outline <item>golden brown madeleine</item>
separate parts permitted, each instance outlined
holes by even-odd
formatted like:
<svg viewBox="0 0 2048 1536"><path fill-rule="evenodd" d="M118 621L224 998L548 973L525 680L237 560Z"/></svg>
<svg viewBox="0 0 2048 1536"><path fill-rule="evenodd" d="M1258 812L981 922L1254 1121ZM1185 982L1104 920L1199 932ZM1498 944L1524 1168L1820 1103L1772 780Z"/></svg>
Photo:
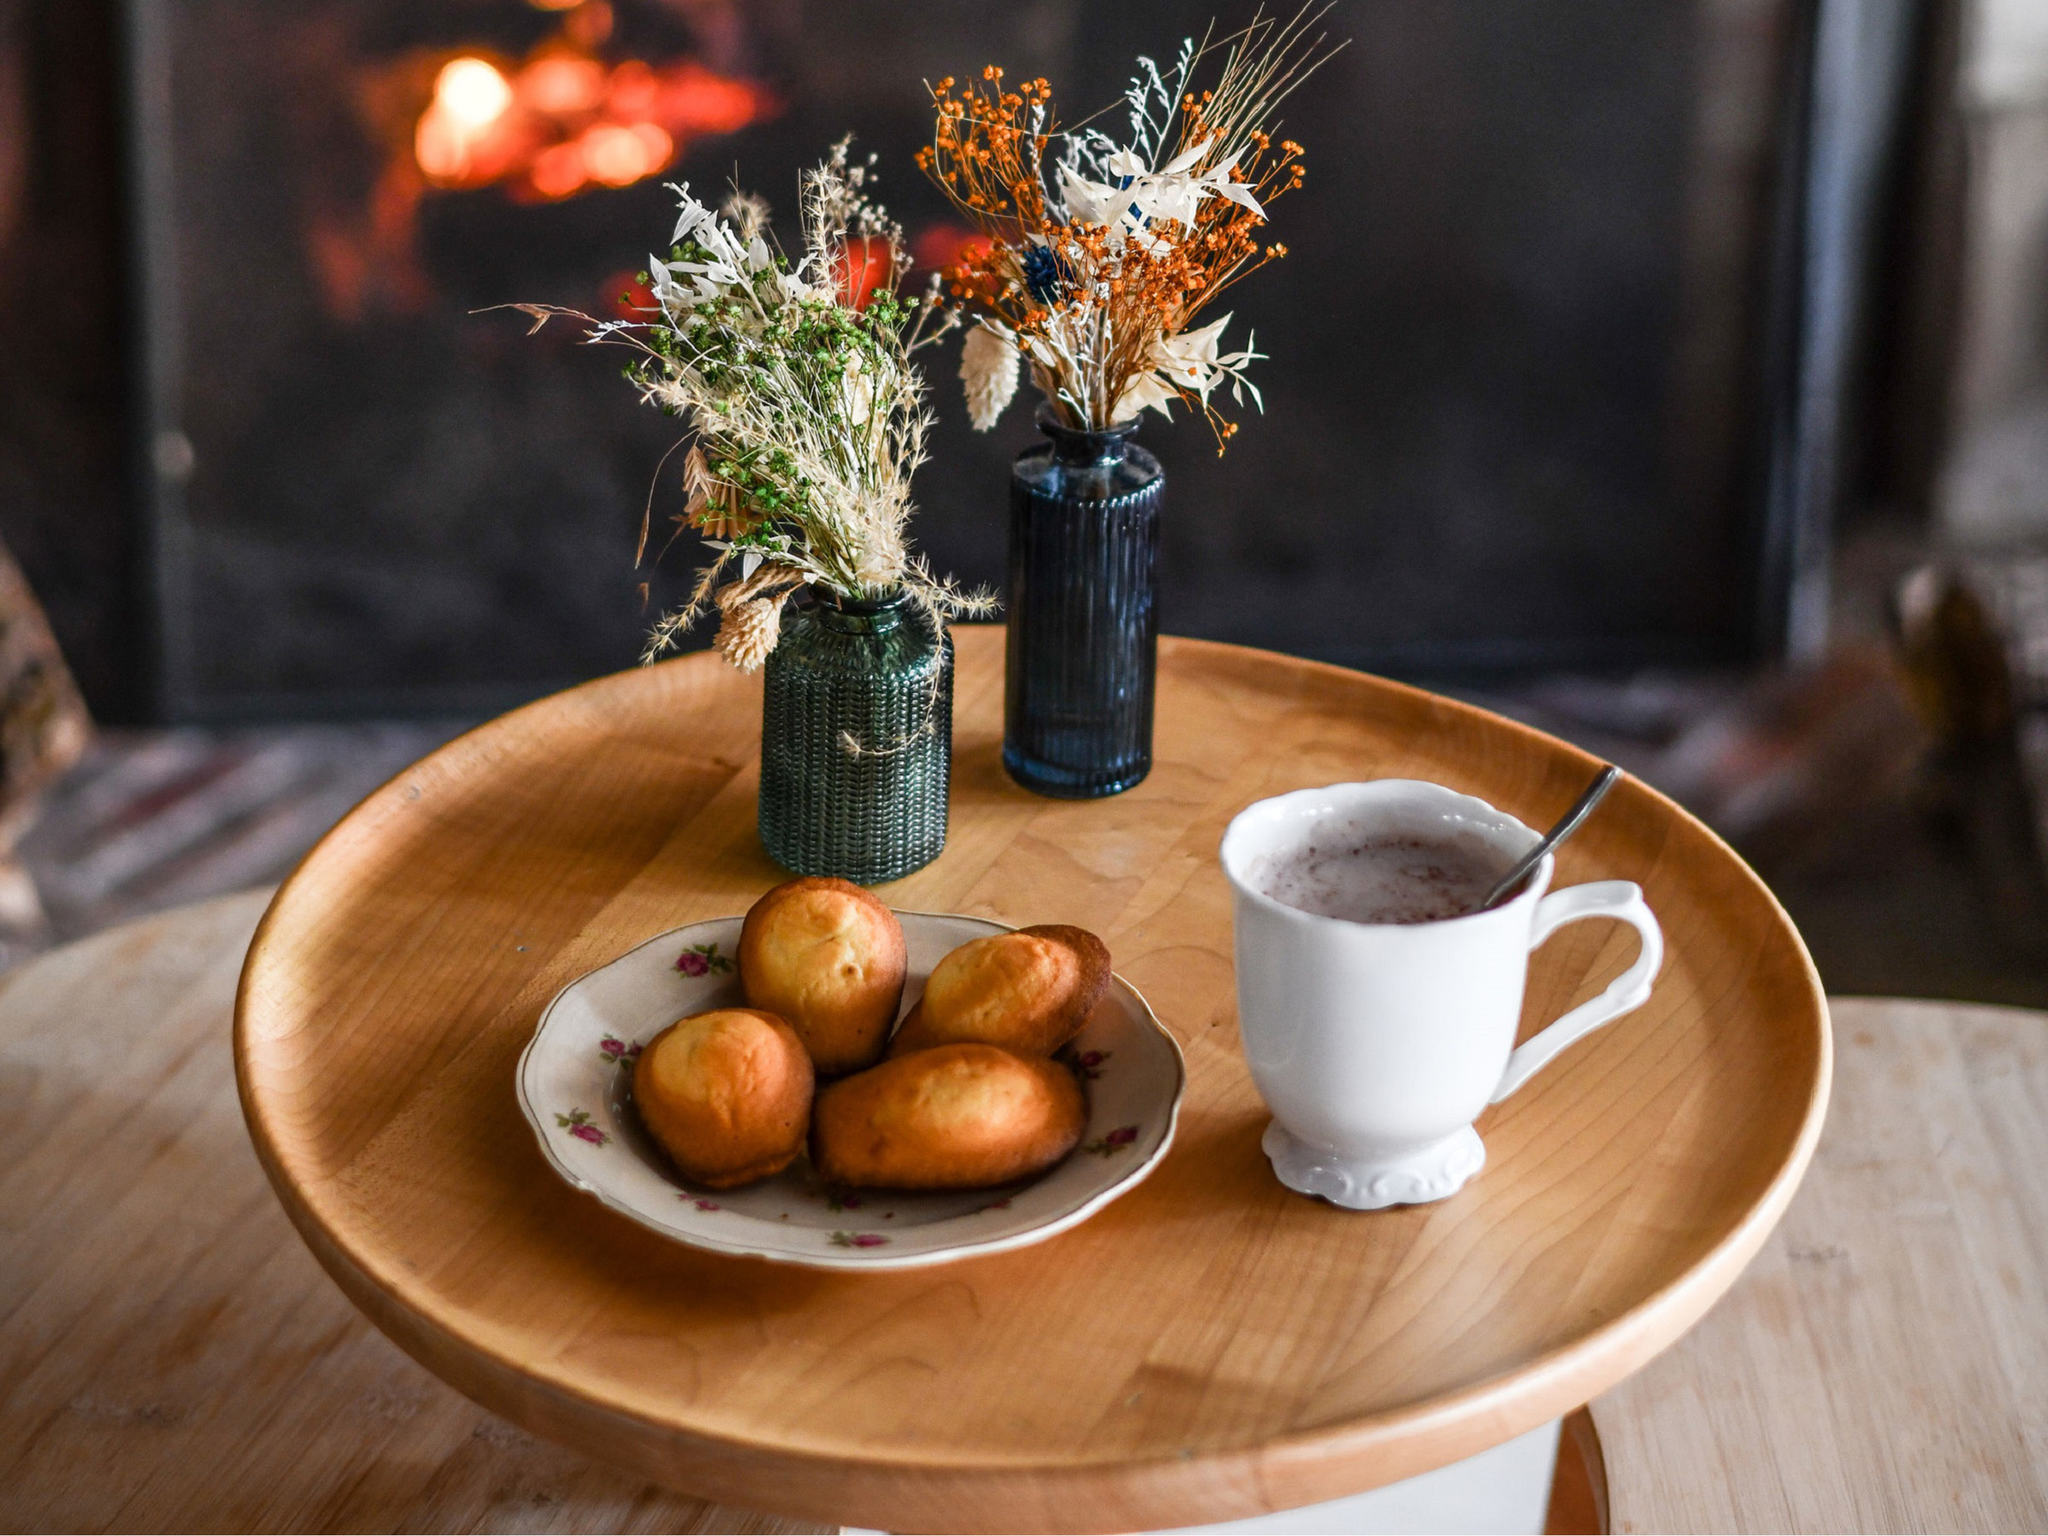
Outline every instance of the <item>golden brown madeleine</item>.
<svg viewBox="0 0 2048 1536"><path fill-rule="evenodd" d="M803 1146L815 1087L811 1060L793 1029L779 1017L757 1010L732 1007L685 1017L661 1032L642 1051L633 1072L634 1106L643 1124L686 1178L712 1189L730 1188L769 1176L789 1164Z"/></svg>
<svg viewBox="0 0 2048 1536"><path fill-rule="evenodd" d="M763 895L745 915L737 962L746 1002L786 1019L807 1048L818 1073L830 1077L869 1066L880 1057L899 1006L907 968L907 945L895 914L869 891L843 879L804 877L781 884Z"/></svg>
<svg viewBox="0 0 2048 1536"><path fill-rule="evenodd" d="M1082 1135L1087 1113L1078 1081L1063 1064L1041 1057L1026 1057L989 1045L960 1042L901 1056L823 1089L817 1096L810 1151L819 1174L831 1183L906 1189L966 1189L1003 1183L1044 1171L1069 1153Z"/></svg>
<svg viewBox="0 0 2048 1536"><path fill-rule="evenodd" d="M1066 925L1039 925L971 941L947 954L931 972L923 995L889 1044L892 1058L945 1043L971 1041L996 1045L1027 1055L1051 1055L1082 1029L1101 999L1110 979L1110 954L1101 940L1088 930Z"/></svg>

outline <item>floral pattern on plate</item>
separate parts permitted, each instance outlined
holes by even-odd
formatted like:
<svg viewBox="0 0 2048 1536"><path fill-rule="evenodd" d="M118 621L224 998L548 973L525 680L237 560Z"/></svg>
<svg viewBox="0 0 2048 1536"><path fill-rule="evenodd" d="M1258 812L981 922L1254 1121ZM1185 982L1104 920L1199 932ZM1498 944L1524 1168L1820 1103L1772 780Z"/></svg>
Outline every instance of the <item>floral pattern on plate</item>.
<svg viewBox="0 0 2048 1536"><path fill-rule="evenodd" d="M733 961L720 953L719 945L715 942L692 944L683 950L674 962L674 969L685 976L694 978L712 974L730 974L734 968Z"/></svg>
<svg viewBox="0 0 2048 1536"><path fill-rule="evenodd" d="M556 1113L555 1120L558 1128L565 1129L569 1135L578 1138L595 1146L602 1147L609 1143L610 1137L606 1132L591 1122L588 1112L578 1108L565 1113Z"/></svg>
<svg viewBox="0 0 2048 1536"><path fill-rule="evenodd" d="M646 1042L678 1017L743 1001L732 961L742 920L734 916L665 933L568 985L546 1008L518 1067L519 1098L551 1166L566 1180L643 1226L700 1249L828 1268L898 1268L946 1262L1038 1242L1085 1219L1141 1181L1163 1158L1172 1142L1185 1076L1180 1049L1137 992L1117 976L1097 1013L1061 1057L1082 1081L1089 1101L1089 1121L1076 1153L1035 1180L991 1190L929 1193L852 1191L824 1185L802 1159L778 1176L741 1189L706 1194L680 1178L642 1130L631 1108L631 1067ZM910 953L903 1011L916 1001L933 964L955 946L1005 927L977 918L900 912Z"/></svg>
<svg viewBox="0 0 2048 1536"><path fill-rule="evenodd" d="M1117 1128L1092 1141L1084 1143L1080 1149L1085 1154L1107 1157L1130 1149L1136 1142L1140 1129L1138 1125L1126 1125Z"/></svg>

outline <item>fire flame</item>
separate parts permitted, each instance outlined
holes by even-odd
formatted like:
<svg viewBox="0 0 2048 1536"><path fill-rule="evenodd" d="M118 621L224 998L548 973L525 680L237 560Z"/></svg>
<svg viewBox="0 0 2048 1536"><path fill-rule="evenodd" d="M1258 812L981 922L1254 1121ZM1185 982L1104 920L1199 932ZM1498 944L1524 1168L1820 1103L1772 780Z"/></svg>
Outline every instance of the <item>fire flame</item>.
<svg viewBox="0 0 2048 1536"><path fill-rule="evenodd" d="M693 136L736 131L759 118L766 107L760 90L749 82L719 76L691 59L658 66L632 59L609 67L589 55L560 51L558 45L508 69L480 55L462 55L443 64L413 134L413 157L428 183L445 188L470 189L500 183L549 201L567 198L590 186L622 187L666 169Z"/></svg>
<svg viewBox="0 0 2048 1536"><path fill-rule="evenodd" d="M413 52L368 67L356 87L367 124L387 152L370 197L359 204L316 200L304 212L307 258L331 317L352 324L374 309L414 313L430 303L433 291L414 243L421 200L437 190L472 190L495 185L521 201L558 201L591 189L624 187L665 170L700 136L736 132L776 109L768 92L752 82L719 74L693 59L611 61L599 55L614 31L610 0L526 0L533 8L562 14L559 29L520 60L475 47L452 54ZM607 288L605 302L616 302L620 283Z"/></svg>

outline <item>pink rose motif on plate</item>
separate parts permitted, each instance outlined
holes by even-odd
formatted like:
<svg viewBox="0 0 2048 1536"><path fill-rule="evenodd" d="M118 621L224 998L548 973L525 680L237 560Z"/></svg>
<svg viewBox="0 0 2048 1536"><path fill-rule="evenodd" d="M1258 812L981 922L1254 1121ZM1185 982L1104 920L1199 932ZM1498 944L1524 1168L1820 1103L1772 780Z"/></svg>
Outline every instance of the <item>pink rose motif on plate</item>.
<svg viewBox="0 0 2048 1536"><path fill-rule="evenodd" d="M715 1212L721 1210L722 1206L716 1202L699 1197L691 1197L694 1208L699 1211L708 1212Z"/></svg>
<svg viewBox="0 0 2048 1536"><path fill-rule="evenodd" d="M558 1127L565 1129L572 1136L599 1147L606 1145L610 1139L608 1133L592 1123L587 1112L577 1107L567 1114L556 1113Z"/></svg>
<svg viewBox="0 0 2048 1536"><path fill-rule="evenodd" d="M601 1056L607 1063L631 1067L640 1056L643 1046L638 1042L628 1043L616 1037L608 1035L601 1040L598 1048Z"/></svg>
<svg viewBox="0 0 2048 1536"><path fill-rule="evenodd" d="M867 1232L834 1231L830 1237L831 1244L836 1247L862 1249L878 1247L888 1244L890 1239L882 1234Z"/></svg>
<svg viewBox="0 0 2048 1536"><path fill-rule="evenodd" d="M1127 1125L1110 1131L1100 1138L1083 1146L1081 1150L1090 1154L1105 1157L1127 1150L1135 1143L1140 1128L1135 1125Z"/></svg>
<svg viewBox="0 0 2048 1536"><path fill-rule="evenodd" d="M864 1202L861 1196L850 1192L839 1191L828 1193L826 1201L827 1209L834 1213L861 1208Z"/></svg>
<svg viewBox="0 0 2048 1536"><path fill-rule="evenodd" d="M722 974L732 972L733 964L730 958L720 954L718 945L714 943L691 945L679 955L675 963L675 969L685 976L695 978L715 973Z"/></svg>

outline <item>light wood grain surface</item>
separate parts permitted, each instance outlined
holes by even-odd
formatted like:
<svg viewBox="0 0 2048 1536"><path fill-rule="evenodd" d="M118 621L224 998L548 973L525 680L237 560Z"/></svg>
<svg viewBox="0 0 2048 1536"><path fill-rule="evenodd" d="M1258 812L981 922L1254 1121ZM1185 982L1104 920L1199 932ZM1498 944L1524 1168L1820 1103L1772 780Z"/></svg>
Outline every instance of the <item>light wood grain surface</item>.
<svg viewBox="0 0 2048 1536"><path fill-rule="evenodd" d="M1604 1454L1611 1528L1616 1531L2040 1531L2048 1528L2048 1015L2018 1010L1897 1000L1835 999L1836 1085L1828 1123L1809 1175L1781 1225L1738 1285L1691 1335L1591 1406Z"/></svg>
<svg viewBox="0 0 2048 1536"><path fill-rule="evenodd" d="M1783 1208L1817 1134L1829 1067L1824 1007L1802 946L1767 891L1709 832L1641 784L1625 782L1564 854L1559 882L1617 875L1642 881L1671 941L1666 973L1650 1006L1587 1041L1481 1124L1492 1160L1472 1186L1441 1205L1360 1216L1287 1194L1257 1148L1265 1119L1236 1044L1227 892L1214 858L1224 822L1250 799L1306 785L1393 774L1437 779L1541 823L1571 801L1593 765L1577 751L1468 707L1337 669L1194 641L1162 642L1157 768L1133 793L1090 804L1034 799L1000 770L1001 631L960 631L952 842L936 864L882 891L895 906L1093 927L1187 1049L1190 1088L1176 1149L1147 1184L1074 1232L1024 1252L888 1276L823 1274L695 1253L624 1222L549 1174L513 1101L513 1065L543 1005L568 980L672 925L740 911L777 878L753 831L760 685L702 656L600 681L514 714L455 742L365 801L288 881L258 935L241 987L237 1061L256 1145L300 1230L352 1299L434 1371L526 1427L713 1498L890 1528L1129 1528L1224 1518L1337 1497L1455 1460L1571 1409L1666 1346L1724 1290ZM1632 954L1633 937L1609 924L1570 927L1535 959L1525 1029L1596 991Z"/></svg>
<svg viewBox="0 0 2048 1536"><path fill-rule="evenodd" d="M285 1218L251 1152L234 1087L230 1042L234 982L268 892L252 892L149 919L54 953L0 979L0 1530L801 1531L822 1529L700 1503L532 1437L462 1398L384 1340L323 1275Z"/></svg>

